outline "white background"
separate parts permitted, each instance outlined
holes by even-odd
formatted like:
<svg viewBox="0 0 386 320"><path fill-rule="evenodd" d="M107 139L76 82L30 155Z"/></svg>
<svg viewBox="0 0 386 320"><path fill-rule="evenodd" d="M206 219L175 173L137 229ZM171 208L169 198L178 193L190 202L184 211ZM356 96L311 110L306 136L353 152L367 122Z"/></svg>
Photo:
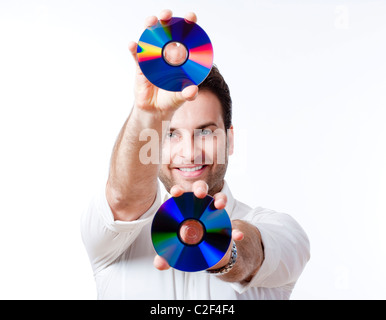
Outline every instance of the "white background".
<svg viewBox="0 0 386 320"><path fill-rule="evenodd" d="M253 1L241 0L176 0L172 1L86 0L0 0L0 299L93 299L97 296L91 269L80 237L79 218L93 192L105 182L113 143L132 106L134 65L127 49L127 42L138 39L142 32L145 18L166 8L172 9L176 17L195 10L201 25L211 38L215 53L215 61L230 86L234 104L234 122L237 146L226 177L236 198L253 206L261 206L289 213L299 221L309 235L312 257L293 292L292 299L385 299L386 275L386 62L386 2L366 0Z"/></svg>

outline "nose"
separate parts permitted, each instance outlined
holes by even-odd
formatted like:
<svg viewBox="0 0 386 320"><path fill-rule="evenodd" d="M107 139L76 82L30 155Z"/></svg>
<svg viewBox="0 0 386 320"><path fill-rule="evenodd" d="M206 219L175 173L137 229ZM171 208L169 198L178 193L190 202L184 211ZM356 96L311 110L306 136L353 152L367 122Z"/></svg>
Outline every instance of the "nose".
<svg viewBox="0 0 386 320"><path fill-rule="evenodd" d="M191 163L193 162L195 157L194 156L195 151L193 138L194 137L185 135L181 141L180 143L179 156L185 160L185 163Z"/></svg>
<svg viewBox="0 0 386 320"><path fill-rule="evenodd" d="M200 145L199 141L194 141L197 140L201 140L199 139L194 139L194 135L190 134L185 134L179 142L178 147L178 151L177 153L180 159L183 164L201 164L202 162L202 145Z"/></svg>

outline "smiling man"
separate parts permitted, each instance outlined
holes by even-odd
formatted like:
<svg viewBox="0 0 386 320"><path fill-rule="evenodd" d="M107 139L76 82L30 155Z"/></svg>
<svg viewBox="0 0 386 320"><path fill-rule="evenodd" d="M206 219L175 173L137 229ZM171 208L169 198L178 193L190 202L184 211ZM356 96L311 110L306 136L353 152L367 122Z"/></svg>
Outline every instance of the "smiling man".
<svg viewBox="0 0 386 320"><path fill-rule="evenodd" d="M135 86L135 104L118 137L112 154L108 181L99 194L95 196L82 220L82 236L90 259L97 285L98 298L103 299L288 299L296 282L309 258L309 243L306 234L296 221L288 215L259 207L254 209L235 199L224 179L228 164L228 158L234 151L234 135L232 123L232 105L229 88L215 65L207 78L200 86L189 86L181 92L166 92L152 85L145 77L137 64ZM156 255L150 237L151 222L160 205L171 196L177 197L191 190L197 197L202 198L208 194L214 197L217 210L225 208L232 222L232 242L222 260L205 272L187 273L170 268L165 259ZM195 232L193 224L180 234L182 241L194 243ZM170 10L164 10L160 16L160 20L168 20L173 16ZM129 48L136 62L137 43L130 43ZM150 155L150 161L144 161L144 150L160 150ZM146 26L153 26L157 20L156 16L146 19ZM196 19L195 14L189 13L184 18L194 23ZM156 148L148 148L150 142Z"/></svg>
<svg viewBox="0 0 386 320"><path fill-rule="evenodd" d="M215 92L219 95L227 92L228 88L222 88L218 85L215 89L208 89L207 81L221 83L222 77L215 66L210 76L199 88L200 92L195 100L186 102L175 112L170 122L170 126L163 144L162 161L159 177L168 191L175 185L181 186L186 190L190 190L193 182L199 180L204 180L209 188L208 193L214 195L222 190L229 157L233 152L233 127L229 124L226 128L223 113L231 113L230 105L223 108Z"/></svg>

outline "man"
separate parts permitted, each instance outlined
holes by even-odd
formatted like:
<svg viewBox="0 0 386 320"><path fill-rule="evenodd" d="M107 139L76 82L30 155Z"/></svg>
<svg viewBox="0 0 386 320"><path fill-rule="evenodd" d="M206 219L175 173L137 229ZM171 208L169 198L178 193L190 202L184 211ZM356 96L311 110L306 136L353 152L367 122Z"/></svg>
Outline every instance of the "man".
<svg viewBox="0 0 386 320"><path fill-rule="evenodd" d="M309 258L309 241L302 228L288 215L261 208L253 209L234 199L224 178L228 163L228 156L233 153L234 135L231 120L231 101L228 86L215 66L205 81L199 86L189 86L179 93L163 91L152 85L145 77L137 64L135 84L135 101L134 106L118 137L112 153L109 176L106 186L94 199L82 219L82 236L93 268L99 299L288 299L296 282ZM170 268L166 260L156 254L151 242L150 229L154 215L162 203L170 196L177 197L188 191L193 191L197 197L202 198L208 194L214 197L216 209L225 208L232 221L232 243L222 260L206 271L189 273ZM160 20L170 20L173 12L166 10L160 14ZM130 43L129 48L136 62L137 43ZM149 17L146 22L147 27L157 23L157 17ZM161 154L151 154L149 159L149 151L157 150L154 145L162 146ZM196 14L189 13L184 18L196 23ZM150 149L148 140L147 136L152 138ZM159 179L165 187L160 186Z"/></svg>

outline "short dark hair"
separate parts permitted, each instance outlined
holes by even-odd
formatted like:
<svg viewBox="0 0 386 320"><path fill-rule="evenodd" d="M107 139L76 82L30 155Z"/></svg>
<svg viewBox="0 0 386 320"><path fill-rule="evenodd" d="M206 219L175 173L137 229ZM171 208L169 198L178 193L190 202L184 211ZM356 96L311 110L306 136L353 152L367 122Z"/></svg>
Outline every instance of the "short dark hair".
<svg viewBox="0 0 386 320"><path fill-rule="evenodd" d="M232 124L232 100L230 95L230 91L228 86L216 65L213 65L212 69L207 77L199 86L199 90L208 90L217 96L222 105L223 117L225 129L229 129Z"/></svg>

